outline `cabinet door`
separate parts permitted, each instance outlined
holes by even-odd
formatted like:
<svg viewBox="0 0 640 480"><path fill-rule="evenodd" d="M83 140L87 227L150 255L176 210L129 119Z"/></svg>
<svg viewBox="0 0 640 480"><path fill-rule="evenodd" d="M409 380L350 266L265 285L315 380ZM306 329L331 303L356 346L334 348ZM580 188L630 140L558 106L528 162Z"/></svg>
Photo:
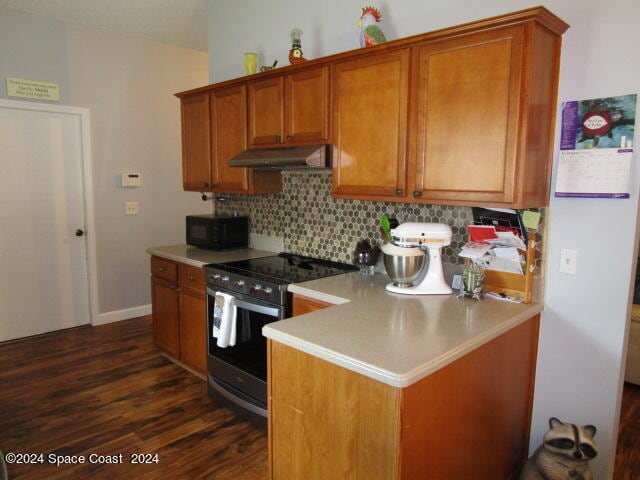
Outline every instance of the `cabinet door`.
<svg viewBox="0 0 640 480"><path fill-rule="evenodd" d="M210 188L211 176L210 163L210 128L209 105L209 93L204 93L181 98L182 134L182 148L183 186L185 190L201 191Z"/></svg>
<svg viewBox="0 0 640 480"><path fill-rule="evenodd" d="M268 145L278 145L284 141L283 134L284 114L283 87L284 81L282 75L265 80L248 83L248 103L249 147Z"/></svg>
<svg viewBox="0 0 640 480"><path fill-rule="evenodd" d="M269 339L268 344L269 442L270 478L277 480L304 479L347 479L388 480L397 478L400 390Z"/></svg>
<svg viewBox="0 0 640 480"><path fill-rule="evenodd" d="M509 203L514 197L516 156L518 152L517 140L522 59L522 28L505 28L484 33L427 44L416 49L417 73L417 93L412 124L416 124L415 161L415 182L412 193L415 198L423 198L426 202L454 204Z"/></svg>
<svg viewBox="0 0 640 480"><path fill-rule="evenodd" d="M285 142L290 143L300 144L305 143L327 143L329 135L328 126L329 66L322 66L288 75L285 80Z"/></svg>
<svg viewBox="0 0 640 480"><path fill-rule="evenodd" d="M406 134L409 72L409 51L405 49L365 57L336 64L332 78L333 131L334 151L333 192L335 196L353 196L360 198L376 200L380 197L402 197L405 193Z"/></svg>
<svg viewBox="0 0 640 480"><path fill-rule="evenodd" d="M179 358L179 334L178 315L179 303L177 285L162 279L151 277L152 295L152 310L153 326L154 344L176 358Z"/></svg>
<svg viewBox="0 0 640 480"><path fill-rule="evenodd" d="M243 193L248 190L248 171L244 168L229 167L227 163L229 159L246 149L246 89L244 85L240 85L213 91L210 96L211 122L212 156L211 164L212 168L212 183L216 191Z"/></svg>
<svg viewBox="0 0 640 480"><path fill-rule="evenodd" d="M189 366L202 373L206 373L206 345L205 298L204 293L187 288L182 287L179 294L180 332L180 360Z"/></svg>

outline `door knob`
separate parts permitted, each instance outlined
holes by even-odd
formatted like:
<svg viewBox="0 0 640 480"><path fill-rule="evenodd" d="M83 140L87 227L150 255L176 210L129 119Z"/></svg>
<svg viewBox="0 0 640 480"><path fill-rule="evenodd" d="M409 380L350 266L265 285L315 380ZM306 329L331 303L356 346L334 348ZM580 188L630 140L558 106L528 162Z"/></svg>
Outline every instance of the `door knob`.
<svg viewBox="0 0 640 480"><path fill-rule="evenodd" d="M75 235L79 237L83 236L84 235L84 231L82 229L78 229L75 231Z"/></svg>

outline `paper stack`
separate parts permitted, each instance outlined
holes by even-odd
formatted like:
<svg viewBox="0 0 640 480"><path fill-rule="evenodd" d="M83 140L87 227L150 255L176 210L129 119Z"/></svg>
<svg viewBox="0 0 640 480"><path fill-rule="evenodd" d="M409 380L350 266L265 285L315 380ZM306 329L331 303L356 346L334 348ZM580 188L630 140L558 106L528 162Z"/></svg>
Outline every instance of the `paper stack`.
<svg viewBox="0 0 640 480"><path fill-rule="evenodd" d="M470 242L463 246L462 250L458 255L464 258L469 258L477 265L483 266L485 269L492 270L503 271L513 273L523 274L523 266L524 259L520 254L518 249L525 250L526 246L522 239L510 231L496 231L495 227L482 225L469 225L467 227L469 234Z"/></svg>

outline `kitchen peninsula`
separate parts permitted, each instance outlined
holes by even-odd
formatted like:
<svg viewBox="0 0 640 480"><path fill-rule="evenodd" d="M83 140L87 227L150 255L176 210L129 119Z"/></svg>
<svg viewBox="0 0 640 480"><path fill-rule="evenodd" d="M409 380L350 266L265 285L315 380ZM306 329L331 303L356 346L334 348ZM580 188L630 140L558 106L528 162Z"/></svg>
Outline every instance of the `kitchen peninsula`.
<svg viewBox="0 0 640 480"><path fill-rule="evenodd" d="M486 299L480 302L448 296L404 296L385 292L386 274L364 277L354 273L290 286L295 302L311 301L337 305L267 325L262 331L269 341L270 478L345 478L396 479L509 478L527 454L536 360L540 304L516 304Z"/></svg>

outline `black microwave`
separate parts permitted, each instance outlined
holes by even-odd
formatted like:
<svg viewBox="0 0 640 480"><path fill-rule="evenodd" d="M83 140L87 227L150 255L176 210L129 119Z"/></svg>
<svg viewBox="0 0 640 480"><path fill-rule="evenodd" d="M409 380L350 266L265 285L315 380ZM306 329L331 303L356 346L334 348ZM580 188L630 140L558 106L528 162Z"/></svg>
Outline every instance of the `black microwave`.
<svg viewBox="0 0 640 480"><path fill-rule="evenodd" d="M202 248L214 250L219 250L235 248L246 248L248 245L248 218L244 216L190 215L186 217L186 244Z"/></svg>

